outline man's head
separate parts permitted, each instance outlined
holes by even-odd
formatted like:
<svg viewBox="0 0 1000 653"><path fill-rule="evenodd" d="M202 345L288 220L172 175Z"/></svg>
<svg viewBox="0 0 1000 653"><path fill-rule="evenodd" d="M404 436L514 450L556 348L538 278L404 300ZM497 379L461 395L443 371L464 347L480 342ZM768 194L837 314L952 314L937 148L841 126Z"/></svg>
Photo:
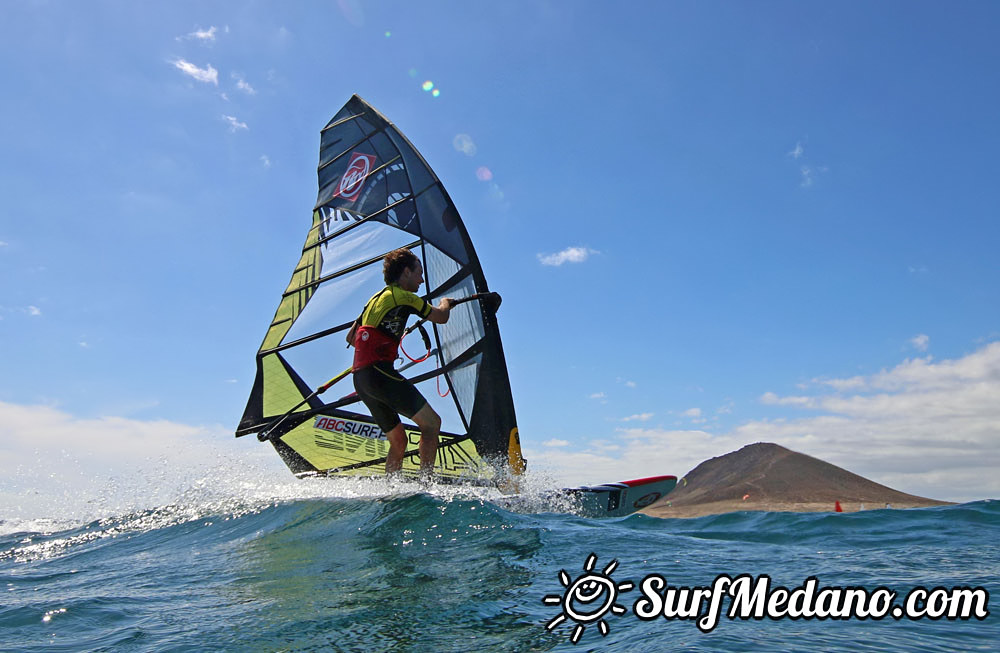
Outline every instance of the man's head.
<svg viewBox="0 0 1000 653"><path fill-rule="evenodd" d="M400 248L387 253L383 260L383 268L384 280L387 285L395 283L405 290L415 292L423 282L422 267L418 257L406 248Z"/></svg>

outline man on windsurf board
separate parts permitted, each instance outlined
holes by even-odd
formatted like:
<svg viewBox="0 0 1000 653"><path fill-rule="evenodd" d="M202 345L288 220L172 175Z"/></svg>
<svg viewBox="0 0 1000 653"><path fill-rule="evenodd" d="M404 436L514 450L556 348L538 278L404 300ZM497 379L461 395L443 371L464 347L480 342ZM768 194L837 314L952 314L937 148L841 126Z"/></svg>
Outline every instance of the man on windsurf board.
<svg viewBox="0 0 1000 653"><path fill-rule="evenodd" d="M438 324L447 323L454 300L442 297L436 307L414 294L423 282L423 270L419 258L408 249L402 248L389 252L383 259L383 273L386 286L372 297L348 333L347 342L355 347L353 370L354 385L358 395L371 412L373 418L385 434L390 445L385 467L386 475L400 473L407 437L399 415L412 419L420 429L419 451L421 475L431 475L437 451L441 419L412 383L395 370L394 365L409 315L413 314Z"/></svg>

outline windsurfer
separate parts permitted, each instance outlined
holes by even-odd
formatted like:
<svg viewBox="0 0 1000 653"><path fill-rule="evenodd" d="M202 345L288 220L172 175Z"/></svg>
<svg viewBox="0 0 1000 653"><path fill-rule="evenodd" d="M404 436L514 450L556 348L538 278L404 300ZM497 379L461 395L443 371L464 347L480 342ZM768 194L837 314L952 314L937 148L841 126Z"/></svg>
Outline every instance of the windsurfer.
<svg viewBox="0 0 1000 653"><path fill-rule="evenodd" d="M436 307L414 294L423 282L423 270L419 258L405 247L387 253L383 260L383 274L386 286L370 299L348 334L348 343L355 347L353 373L355 389L388 439L390 445L385 468L387 475L400 472L408 438L398 415L412 419L420 429L419 453L422 475L431 475L437 451L441 419L412 383L397 372L393 366L409 315L414 314L438 324L448 322L453 302L452 298L442 298Z"/></svg>

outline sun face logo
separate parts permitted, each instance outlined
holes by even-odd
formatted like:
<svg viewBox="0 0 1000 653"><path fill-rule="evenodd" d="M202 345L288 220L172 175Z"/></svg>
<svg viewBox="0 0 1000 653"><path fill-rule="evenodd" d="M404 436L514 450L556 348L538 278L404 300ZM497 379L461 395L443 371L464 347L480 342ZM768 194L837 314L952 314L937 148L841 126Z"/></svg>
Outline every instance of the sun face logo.
<svg viewBox="0 0 1000 653"><path fill-rule="evenodd" d="M573 644L577 643L585 630L586 626L596 622L602 636L607 636L609 628L603 617L609 611L617 615L626 614L626 608L616 603L619 593L633 589L634 585L630 580L616 585L611 576L618 564L617 560L613 560L599 574L593 571L598 557L591 552L582 568L586 573L572 581L564 569L559 572L560 583L567 588L563 595L546 595L541 602L546 605L561 605L562 612L546 624L546 630L553 630L568 618L577 623L570 637Z"/></svg>

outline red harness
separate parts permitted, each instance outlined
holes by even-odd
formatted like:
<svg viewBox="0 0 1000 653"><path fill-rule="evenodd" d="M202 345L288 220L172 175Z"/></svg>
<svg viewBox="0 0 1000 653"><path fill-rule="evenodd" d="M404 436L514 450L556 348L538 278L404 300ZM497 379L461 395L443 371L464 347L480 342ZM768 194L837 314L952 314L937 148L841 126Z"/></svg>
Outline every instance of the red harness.
<svg viewBox="0 0 1000 653"><path fill-rule="evenodd" d="M355 347L353 369L357 370L383 361L394 362L398 355L399 341L373 326L360 326L355 334L354 349Z"/></svg>

